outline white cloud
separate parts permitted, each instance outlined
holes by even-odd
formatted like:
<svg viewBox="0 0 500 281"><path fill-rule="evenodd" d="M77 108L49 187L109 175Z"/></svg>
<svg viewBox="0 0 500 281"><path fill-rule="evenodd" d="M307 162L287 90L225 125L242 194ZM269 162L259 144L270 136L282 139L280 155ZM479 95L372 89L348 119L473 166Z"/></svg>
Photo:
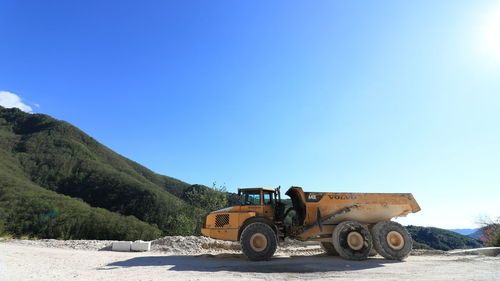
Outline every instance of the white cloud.
<svg viewBox="0 0 500 281"><path fill-rule="evenodd" d="M23 111L28 112L32 112L32 108L22 102L20 97L16 94L5 91L0 91L0 105L7 108L17 108Z"/></svg>

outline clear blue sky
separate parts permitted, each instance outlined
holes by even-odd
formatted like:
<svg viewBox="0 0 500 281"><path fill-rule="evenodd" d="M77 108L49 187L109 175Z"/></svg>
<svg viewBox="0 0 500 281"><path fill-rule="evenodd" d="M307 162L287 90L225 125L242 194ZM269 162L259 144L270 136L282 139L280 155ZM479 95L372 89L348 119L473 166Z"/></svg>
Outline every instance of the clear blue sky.
<svg viewBox="0 0 500 281"><path fill-rule="evenodd" d="M107 146L157 172L189 182L211 185L214 180L233 191L240 187L264 186L268 187L298 185L313 191L412 192L424 210L400 221L407 223L453 228L473 226L477 215L500 216L500 4L487 1L48 1L3 1L0 6L0 90L16 94L35 112L45 113L74 124Z"/></svg>

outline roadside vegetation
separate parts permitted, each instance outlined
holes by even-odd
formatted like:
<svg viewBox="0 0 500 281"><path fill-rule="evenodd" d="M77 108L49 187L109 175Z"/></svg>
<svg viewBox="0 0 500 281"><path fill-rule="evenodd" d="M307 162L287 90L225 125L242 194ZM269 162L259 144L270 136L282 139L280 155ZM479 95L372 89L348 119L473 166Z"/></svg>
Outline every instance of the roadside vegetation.
<svg viewBox="0 0 500 281"><path fill-rule="evenodd" d="M497 219L485 218L478 219L481 226L480 230L482 235L480 239L482 241L483 241L486 246L495 247L500 247L500 217L495 218Z"/></svg>

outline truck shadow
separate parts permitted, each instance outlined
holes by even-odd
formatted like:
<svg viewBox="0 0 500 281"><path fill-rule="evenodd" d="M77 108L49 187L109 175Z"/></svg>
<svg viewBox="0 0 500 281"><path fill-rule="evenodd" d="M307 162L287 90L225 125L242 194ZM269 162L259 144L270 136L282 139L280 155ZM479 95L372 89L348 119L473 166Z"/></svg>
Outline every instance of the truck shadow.
<svg viewBox="0 0 500 281"><path fill-rule="evenodd" d="M262 261L256 262L248 261L242 254L221 254L217 255L210 255L188 256L183 255L163 256L151 256L135 257L128 260L113 262L98 270L111 270L119 268L154 266L167 266L167 270L180 271L215 272L221 271L244 272L267 273L306 273L319 272L342 271L351 271L362 270L379 267L392 263L399 263L402 261L395 261L378 258L372 258L362 261L355 261L345 260L338 257L324 256L326 255L308 256L275 257L268 261Z"/></svg>

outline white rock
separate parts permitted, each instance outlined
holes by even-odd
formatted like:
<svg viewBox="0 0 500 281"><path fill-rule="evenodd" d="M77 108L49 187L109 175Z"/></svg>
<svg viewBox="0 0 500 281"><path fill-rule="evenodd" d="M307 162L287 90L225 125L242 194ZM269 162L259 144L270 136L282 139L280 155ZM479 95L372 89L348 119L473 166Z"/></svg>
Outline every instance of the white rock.
<svg viewBox="0 0 500 281"><path fill-rule="evenodd" d="M131 248L132 242L128 241L118 241L112 243L112 251L122 251L127 252L131 251Z"/></svg>
<svg viewBox="0 0 500 281"><path fill-rule="evenodd" d="M136 241L134 241L131 245L131 251L150 251L151 249L151 242L147 242L140 240Z"/></svg>

